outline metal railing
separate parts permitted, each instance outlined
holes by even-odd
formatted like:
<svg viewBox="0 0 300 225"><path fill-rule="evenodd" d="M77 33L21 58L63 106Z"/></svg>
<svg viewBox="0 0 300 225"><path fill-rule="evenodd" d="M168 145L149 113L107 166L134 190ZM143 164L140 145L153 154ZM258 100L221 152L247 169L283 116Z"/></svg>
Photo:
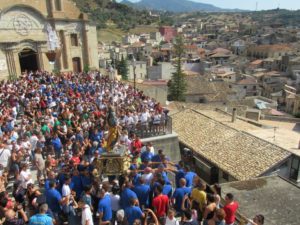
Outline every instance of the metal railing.
<svg viewBox="0 0 300 225"><path fill-rule="evenodd" d="M161 136L164 135L173 133L172 132L172 118L169 116L168 116L163 120L159 122L161 123L155 123L152 121L151 121L144 123L139 123L136 125L125 126L128 132L129 133L134 133L141 138L145 138Z"/></svg>

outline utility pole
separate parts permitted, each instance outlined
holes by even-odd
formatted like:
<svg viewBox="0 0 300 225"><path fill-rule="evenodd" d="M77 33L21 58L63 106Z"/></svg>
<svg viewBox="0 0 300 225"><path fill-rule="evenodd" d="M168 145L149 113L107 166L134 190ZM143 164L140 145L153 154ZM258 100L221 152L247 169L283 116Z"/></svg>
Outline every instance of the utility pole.
<svg viewBox="0 0 300 225"><path fill-rule="evenodd" d="M134 75L133 73L134 77L134 92L136 92L136 60L133 55L132 61L133 71Z"/></svg>

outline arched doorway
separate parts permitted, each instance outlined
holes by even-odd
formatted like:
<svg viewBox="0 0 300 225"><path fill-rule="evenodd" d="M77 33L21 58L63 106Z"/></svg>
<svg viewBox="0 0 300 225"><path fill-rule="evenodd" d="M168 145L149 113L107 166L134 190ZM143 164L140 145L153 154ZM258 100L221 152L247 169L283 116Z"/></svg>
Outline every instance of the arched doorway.
<svg viewBox="0 0 300 225"><path fill-rule="evenodd" d="M27 70L28 71L35 71L39 69L38 64L37 52L36 52L33 50L28 48L24 48L19 54L19 58L21 70L23 72Z"/></svg>

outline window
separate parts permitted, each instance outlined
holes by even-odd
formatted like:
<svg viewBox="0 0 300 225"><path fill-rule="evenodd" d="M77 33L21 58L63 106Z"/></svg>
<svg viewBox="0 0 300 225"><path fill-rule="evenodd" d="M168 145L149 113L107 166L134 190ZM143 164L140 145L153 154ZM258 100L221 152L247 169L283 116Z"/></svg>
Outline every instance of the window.
<svg viewBox="0 0 300 225"><path fill-rule="evenodd" d="M296 158L296 157L292 159L292 161L290 173L290 178L294 180L297 180L298 179L299 167L300 162L299 158Z"/></svg>
<svg viewBox="0 0 300 225"><path fill-rule="evenodd" d="M222 178L227 181L229 180L229 176L226 172L222 172Z"/></svg>
<svg viewBox="0 0 300 225"><path fill-rule="evenodd" d="M247 86L244 86L244 89L247 89Z"/></svg>
<svg viewBox="0 0 300 225"><path fill-rule="evenodd" d="M256 90L256 86L253 86L253 90Z"/></svg>
<svg viewBox="0 0 300 225"><path fill-rule="evenodd" d="M78 46L78 38L77 34L71 34L71 45L74 46Z"/></svg>
<svg viewBox="0 0 300 225"><path fill-rule="evenodd" d="M55 7L56 11L62 11L62 7L61 0L55 0Z"/></svg>
<svg viewBox="0 0 300 225"><path fill-rule="evenodd" d="M231 84L230 86L229 84L229 88L232 88Z"/></svg>

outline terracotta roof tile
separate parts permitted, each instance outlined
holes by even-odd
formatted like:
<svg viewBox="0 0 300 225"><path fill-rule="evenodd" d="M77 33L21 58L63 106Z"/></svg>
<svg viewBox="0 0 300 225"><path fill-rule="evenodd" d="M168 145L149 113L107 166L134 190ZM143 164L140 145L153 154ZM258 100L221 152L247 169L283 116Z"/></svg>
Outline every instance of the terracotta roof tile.
<svg viewBox="0 0 300 225"><path fill-rule="evenodd" d="M198 112L190 109L185 110L172 115L173 123L173 128L178 135L180 141L198 154L217 166L222 170L226 172L238 180L247 180L261 175L278 163L288 158L291 153L273 144L241 131L232 128Z"/></svg>

